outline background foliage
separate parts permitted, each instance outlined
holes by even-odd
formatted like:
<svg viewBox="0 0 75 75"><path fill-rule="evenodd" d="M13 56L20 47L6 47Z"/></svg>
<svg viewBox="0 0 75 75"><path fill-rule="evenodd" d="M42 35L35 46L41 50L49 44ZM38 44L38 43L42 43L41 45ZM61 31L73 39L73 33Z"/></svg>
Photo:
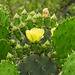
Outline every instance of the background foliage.
<svg viewBox="0 0 75 75"><path fill-rule="evenodd" d="M19 14L21 13L23 9L25 9L29 12L35 10L37 12L41 12L42 13L43 8L48 8L50 12L51 16L54 12L58 18L58 20L62 21L64 17L65 18L69 18L70 16L74 16L75 14L75 0L0 0L0 4L2 4L7 7L7 8L10 13L11 18L16 12Z"/></svg>

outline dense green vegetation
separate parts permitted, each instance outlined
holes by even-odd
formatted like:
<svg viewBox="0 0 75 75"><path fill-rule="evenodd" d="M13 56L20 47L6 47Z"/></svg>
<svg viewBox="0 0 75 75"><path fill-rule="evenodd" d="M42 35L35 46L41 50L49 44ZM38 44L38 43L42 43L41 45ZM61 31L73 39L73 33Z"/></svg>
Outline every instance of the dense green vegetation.
<svg viewBox="0 0 75 75"><path fill-rule="evenodd" d="M31 12L33 10L37 12L41 12L42 13L43 8L48 8L50 12L51 16L54 12L57 16L59 20L60 19L64 17L65 18L71 17L71 16L75 15L75 0L0 0L0 4L2 4L7 7L8 11L10 12L10 16L12 16L17 12L19 15L21 13L23 9L25 9L29 12Z"/></svg>
<svg viewBox="0 0 75 75"><path fill-rule="evenodd" d="M74 75L75 73L75 15L75 1L73 0L34 0L0 0L0 75Z"/></svg>

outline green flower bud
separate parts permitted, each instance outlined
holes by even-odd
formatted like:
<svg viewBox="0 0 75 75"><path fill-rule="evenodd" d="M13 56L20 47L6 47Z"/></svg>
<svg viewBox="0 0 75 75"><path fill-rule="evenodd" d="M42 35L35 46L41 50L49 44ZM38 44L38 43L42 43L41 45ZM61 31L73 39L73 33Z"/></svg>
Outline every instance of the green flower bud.
<svg viewBox="0 0 75 75"><path fill-rule="evenodd" d="M33 17L35 20L37 18L37 14L36 13Z"/></svg>
<svg viewBox="0 0 75 75"><path fill-rule="evenodd" d="M30 48L30 45L26 44L24 45L24 49Z"/></svg>
<svg viewBox="0 0 75 75"><path fill-rule="evenodd" d="M48 47L44 44L42 44L41 47L46 49Z"/></svg>
<svg viewBox="0 0 75 75"><path fill-rule="evenodd" d="M19 27L22 28L24 28L26 26L25 23L21 22Z"/></svg>
<svg viewBox="0 0 75 75"><path fill-rule="evenodd" d="M51 17L51 19L57 20L57 18L55 14L55 12Z"/></svg>
<svg viewBox="0 0 75 75"><path fill-rule="evenodd" d="M14 57L11 53L8 52L7 57L7 59Z"/></svg>
<svg viewBox="0 0 75 75"><path fill-rule="evenodd" d="M16 44L16 40L12 39L10 40L10 44L13 44L11 45Z"/></svg>
<svg viewBox="0 0 75 75"><path fill-rule="evenodd" d="M14 17L14 19L19 18L21 17L16 13Z"/></svg>
<svg viewBox="0 0 75 75"><path fill-rule="evenodd" d="M33 20L32 16L30 15L29 14L26 20L26 21Z"/></svg>
<svg viewBox="0 0 75 75"><path fill-rule="evenodd" d="M38 13L37 15L37 19L38 18L42 17L41 13Z"/></svg>
<svg viewBox="0 0 75 75"><path fill-rule="evenodd" d="M49 40L48 39L45 43L46 46L49 46L50 44Z"/></svg>
<svg viewBox="0 0 75 75"><path fill-rule="evenodd" d="M22 49L22 46L21 45L17 43L16 47L14 48L17 49Z"/></svg>
<svg viewBox="0 0 75 75"><path fill-rule="evenodd" d="M30 15L32 16L36 14L35 11L31 11L33 12L30 12L29 16Z"/></svg>
<svg viewBox="0 0 75 75"><path fill-rule="evenodd" d="M22 11L22 15L25 14L27 14L27 11L25 9Z"/></svg>
<svg viewBox="0 0 75 75"><path fill-rule="evenodd" d="M12 30L14 31L18 29L16 26L13 26Z"/></svg>

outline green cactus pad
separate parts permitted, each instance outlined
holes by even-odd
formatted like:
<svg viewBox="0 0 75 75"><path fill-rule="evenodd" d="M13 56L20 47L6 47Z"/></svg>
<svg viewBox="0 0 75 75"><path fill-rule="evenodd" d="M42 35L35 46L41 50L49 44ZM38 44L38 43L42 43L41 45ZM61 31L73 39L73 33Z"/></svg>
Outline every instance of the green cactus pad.
<svg viewBox="0 0 75 75"><path fill-rule="evenodd" d="M9 39L9 35L10 37L8 30L4 27L0 25L0 39Z"/></svg>
<svg viewBox="0 0 75 75"><path fill-rule="evenodd" d="M19 75L17 68L16 66L15 68L15 65L10 63L9 61L5 61L1 63L0 66L0 75Z"/></svg>
<svg viewBox="0 0 75 75"><path fill-rule="evenodd" d="M2 59L6 59L6 57L8 53L9 52L13 54L13 49L12 48L6 40L1 39L0 42L0 61Z"/></svg>
<svg viewBox="0 0 75 75"><path fill-rule="evenodd" d="M56 66L53 61L49 60L50 59L46 56L40 56L36 54L31 54L33 55L27 56L18 63L18 70L20 71L20 75L47 75L51 74L56 75L58 74L58 71Z"/></svg>
<svg viewBox="0 0 75 75"><path fill-rule="evenodd" d="M1 4L0 7L0 25L4 25L6 27L10 26L10 21L8 13L6 10L6 8L4 8Z"/></svg>
<svg viewBox="0 0 75 75"><path fill-rule="evenodd" d="M75 50L75 38L74 40L75 34L75 18L70 18L72 19L69 19L64 22L60 24L54 32L54 34L52 40L53 50L56 51L56 55L57 59L56 61L58 65L59 65L63 64L65 60L68 55L69 54L73 51L71 50Z"/></svg>
<svg viewBox="0 0 75 75"><path fill-rule="evenodd" d="M68 57L66 62L65 62L63 67L62 68L62 74L60 75L75 75L75 52L73 53Z"/></svg>

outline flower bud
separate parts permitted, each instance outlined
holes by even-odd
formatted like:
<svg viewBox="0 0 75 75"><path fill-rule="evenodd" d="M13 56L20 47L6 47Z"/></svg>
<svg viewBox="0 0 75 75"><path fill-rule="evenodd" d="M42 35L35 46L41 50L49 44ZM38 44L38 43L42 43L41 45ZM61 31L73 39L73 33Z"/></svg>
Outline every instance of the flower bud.
<svg viewBox="0 0 75 75"><path fill-rule="evenodd" d="M47 18L50 17L49 11L48 8L44 8L43 11L43 15L44 19L46 16Z"/></svg>

